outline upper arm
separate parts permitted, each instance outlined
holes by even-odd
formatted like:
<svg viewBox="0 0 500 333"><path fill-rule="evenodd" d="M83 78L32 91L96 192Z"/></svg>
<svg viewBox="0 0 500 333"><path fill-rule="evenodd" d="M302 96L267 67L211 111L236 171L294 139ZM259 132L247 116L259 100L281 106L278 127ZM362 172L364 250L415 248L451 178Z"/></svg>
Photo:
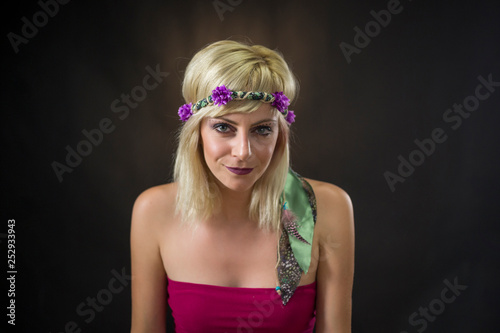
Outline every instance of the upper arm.
<svg viewBox="0 0 500 333"><path fill-rule="evenodd" d="M317 275L317 302L316 307L317 311L316 332L320 333L327 332L351 333L352 292L354 268L354 222L352 204L348 195L342 189L330 184L322 183L315 189L318 208L318 217L315 231L318 235L320 256L319 257Z"/></svg>
<svg viewBox="0 0 500 333"><path fill-rule="evenodd" d="M160 189L152 188L142 193L137 199L133 207L130 238L132 277L131 283L132 291L132 315L131 332L136 333L165 332L165 328L166 290L166 276L161 257L158 239L157 237L159 226L160 216L159 218L155 203L158 199Z"/></svg>

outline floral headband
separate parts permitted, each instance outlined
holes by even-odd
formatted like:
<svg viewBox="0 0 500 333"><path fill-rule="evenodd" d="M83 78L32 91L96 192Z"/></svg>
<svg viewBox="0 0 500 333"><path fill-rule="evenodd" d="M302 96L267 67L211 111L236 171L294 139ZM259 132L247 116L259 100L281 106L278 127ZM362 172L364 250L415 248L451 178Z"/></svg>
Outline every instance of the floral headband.
<svg viewBox="0 0 500 333"><path fill-rule="evenodd" d="M289 98L282 92L276 92L272 94L264 92L249 92L228 90L225 85L222 85L213 90L211 95L199 101L193 105L192 103L184 104L179 108L178 113L181 121L186 121L195 113L204 107L214 105L218 106L226 105L228 101L235 100L259 100L264 103L269 103L279 111L285 118L285 119L289 125L295 121L295 116L294 112L288 109L289 103L290 105Z"/></svg>

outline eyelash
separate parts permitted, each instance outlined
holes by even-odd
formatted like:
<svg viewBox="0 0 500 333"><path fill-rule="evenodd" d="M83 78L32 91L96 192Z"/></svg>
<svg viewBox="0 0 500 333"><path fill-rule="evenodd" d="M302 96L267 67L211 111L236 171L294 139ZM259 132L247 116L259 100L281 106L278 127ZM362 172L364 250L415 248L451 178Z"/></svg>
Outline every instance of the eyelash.
<svg viewBox="0 0 500 333"><path fill-rule="evenodd" d="M258 134L256 135L265 136L269 136L273 131L271 127L270 126L262 125L258 125L251 130L256 133ZM213 125L212 128L218 132L222 134L225 134L229 132L227 131L221 131L221 127L226 127L230 130L234 128L229 124L224 122L220 122ZM263 133L259 133L257 132L261 130L265 130L267 132Z"/></svg>
<svg viewBox="0 0 500 333"><path fill-rule="evenodd" d="M256 132L260 130L264 130L267 132L261 134L257 133L258 134L264 136L268 136L273 132L271 127L270 126L260 125L256 127L254 131Z"/></svg>

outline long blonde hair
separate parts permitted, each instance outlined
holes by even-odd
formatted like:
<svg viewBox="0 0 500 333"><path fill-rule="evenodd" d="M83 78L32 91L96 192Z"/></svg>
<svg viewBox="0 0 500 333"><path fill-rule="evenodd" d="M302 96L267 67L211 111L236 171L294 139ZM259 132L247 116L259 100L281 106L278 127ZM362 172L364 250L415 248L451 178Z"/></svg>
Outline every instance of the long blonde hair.
<svg viewBox="0 0 500 333"><path fill-rule="evenodd" d="M292 103L298 92L298 82L280 53L259 45L247 45L239 42L226 40L210 44L195 54L186 69L182 90L186 103L194 103L210 95L212 90L221 85L226 85L230 90L272 92L283 91ZM224 106L208 106L195 113L180 129L174 169L174 181L178 183L176 202L176 212L181 214L182 220L192 224L210 217L222 205L220 194L213 175L207 167L200 142L200 124L204 117L218 117L226 114L239 112L248 113L255 111L262 105L260 101L244 101L233 101ZM253 187L248 217L259 222L261 228L278 230L281 211L280 204L280 197L284 187L289 166L289 126L277 109L273 109L278 115L279 134L272 159L266 171Z"/></svg>

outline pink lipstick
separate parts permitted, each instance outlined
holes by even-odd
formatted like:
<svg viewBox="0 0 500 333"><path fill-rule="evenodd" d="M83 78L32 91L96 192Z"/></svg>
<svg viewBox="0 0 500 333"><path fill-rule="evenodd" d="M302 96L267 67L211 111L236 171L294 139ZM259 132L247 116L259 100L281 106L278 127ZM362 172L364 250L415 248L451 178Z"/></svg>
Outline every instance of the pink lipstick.
<svg viewBox="0 0 500 333"><path fill-rule="evenodd" d="M253 169L254 168L235 168L226 166L227 169L233 173L239 175L245 175L250 173Z"/></svg>

